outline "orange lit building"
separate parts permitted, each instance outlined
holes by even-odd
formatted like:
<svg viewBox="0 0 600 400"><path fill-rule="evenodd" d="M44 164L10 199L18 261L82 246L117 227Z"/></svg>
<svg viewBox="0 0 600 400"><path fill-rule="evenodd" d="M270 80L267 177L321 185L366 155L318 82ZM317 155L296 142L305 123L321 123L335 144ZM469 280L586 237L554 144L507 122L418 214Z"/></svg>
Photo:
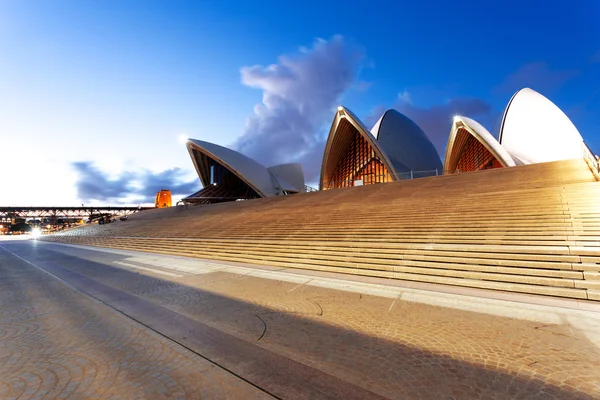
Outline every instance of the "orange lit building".
<svg viewBox="0 0 600 400"><path fill-rule="evenodd" d="M157 193L155 199L155 207L160 208L172 207L172 198L170 190L164 189L163 189L158 192Z"/></svg>

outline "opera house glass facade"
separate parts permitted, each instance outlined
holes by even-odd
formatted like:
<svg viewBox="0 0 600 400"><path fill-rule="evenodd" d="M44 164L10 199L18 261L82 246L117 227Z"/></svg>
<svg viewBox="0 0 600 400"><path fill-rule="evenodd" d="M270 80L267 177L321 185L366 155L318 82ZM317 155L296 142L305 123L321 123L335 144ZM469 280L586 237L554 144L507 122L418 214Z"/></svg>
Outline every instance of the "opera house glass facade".
<svg viewBox="0 0 600 400"><path fill-rule="evenodd" d="M320 182L320 190L325 190L395 181L414 176L414 172L418 171L423 176L442 174L442 164L434 147L425 134L412 120L394 110L387 110L370 131L364 125L348 108L339 107L334 118L327 141L322 164Z"/></svg>
<svg viewBox="0 0 600 400"><path fill-rule="evenodd" d="M364 185L368 184L388 182L393 180L392 175L380 157L364 136L360 134L346 119L341 122L343 133L340 132L333 149L339 151L338 158L333 173L329 174L327 180L323 182L322 189L329 189L354 186L357 181Z"/></svg>
<svg viewBox="0 0 600 400"><path fill-rule="evenodd" d="M464 129L460 129L457 135L457 142L464 143L461 156L455 168L459 171L473 171L485 169L501 168L502 166L498 160L494 156L482 143L477 140Z"/></svg>
<svg viewBox="0 0 600 400"><path fill-rule="evenodd" d="M469 118L460 116L456 116L454 119L448 142L444 166L444 170L446 174L451 174L512 166L516 165L511 156L502 147L485 128L475 121Z"/></svg>

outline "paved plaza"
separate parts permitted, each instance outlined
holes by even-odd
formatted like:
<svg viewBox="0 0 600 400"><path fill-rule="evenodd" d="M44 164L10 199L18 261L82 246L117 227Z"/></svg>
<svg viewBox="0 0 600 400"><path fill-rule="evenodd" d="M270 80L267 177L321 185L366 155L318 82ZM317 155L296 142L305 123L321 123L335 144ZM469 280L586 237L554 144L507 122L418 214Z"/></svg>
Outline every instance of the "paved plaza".
<svg viewBox="0 0 600 400"><path fill-rule="evenodd" d="M114 250L105 250L24 240L0 242L0 398L143 399L239 399L269 398L300 399L513 399L600 399L600 308L596 304L538 298L540 304L525 303L526 297L499 294L494 298L411 288L396 282L287 269L265 268Z"/></svg>
<svg viewBox="0 0 600 400"><path fill-rule="evenodd" d="M83 399L130 399L147 398L162 399L185 398L271 398L263 392L186 349L99 302L84 295L23 260L19 259L0 249L0 378L0 399L64 398Z"/></svg>

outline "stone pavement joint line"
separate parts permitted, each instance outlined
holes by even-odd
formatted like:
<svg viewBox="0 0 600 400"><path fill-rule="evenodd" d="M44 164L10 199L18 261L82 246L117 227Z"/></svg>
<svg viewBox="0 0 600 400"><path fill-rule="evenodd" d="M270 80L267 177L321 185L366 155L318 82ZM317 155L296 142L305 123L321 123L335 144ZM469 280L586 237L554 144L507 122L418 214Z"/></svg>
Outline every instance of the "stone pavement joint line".
<svg viewBox="0 0 600 400"><path fill-rule="evenodd" d="M228 373L180 346L65 285L56 279L49 278L46 273L11 255L0 247L0 377L0 399L55 398L174 399L213 398L260 399L272 397Z"/></svg>
<svg viewBox="0 0 600 400"><path fill-rule="evenodd" d="M142 253L101 251L46 243L23 243L5 246L28 260L82 285L85 289L111 298L106 302L129 315L136 315L140 320L165 335L224 365L259 386L277 388L273 392L283 398L309 398L308 392L284 390L297 383L298 375L314 377L301 382L308 387L322 385L313 398L350 398L332 395L343 384L351 388L355 398L440 399L600 399L600 314L596 312L523 304L360 283L275 271L246 268L215 262L210 263L178 257L165 257ZM147 269L130 268L114 262L130 263ZM165 271L183 275L179 278L160 274ZM272 371L271 381L260 373Z"/></svg>

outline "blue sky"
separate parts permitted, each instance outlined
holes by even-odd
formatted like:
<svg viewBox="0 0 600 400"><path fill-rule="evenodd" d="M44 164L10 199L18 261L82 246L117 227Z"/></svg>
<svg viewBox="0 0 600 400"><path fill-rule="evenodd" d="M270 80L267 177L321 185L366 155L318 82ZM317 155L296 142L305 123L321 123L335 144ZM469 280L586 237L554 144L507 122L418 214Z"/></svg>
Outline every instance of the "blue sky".
<svg viewBox="0 0 600 400"><path fill-rule="evenodd" d="M0 4L0 182L0 205L56 205L144 203L152 193L166 185L181 197L201 187L184 146L176 139L181 135L232 146L266 164L290 161L303 162L310 178L318 171L323 142L337 104L346 105L369 125L387 108L395 107L419 123L443 155L452 115L458 112L477 119L493 132L505 105L516 90L528 86L548 97L567 113L596 154L600 150L600 2L594 0L552 1L451 1L385 2L177 1L2 0Z"/></svg>

